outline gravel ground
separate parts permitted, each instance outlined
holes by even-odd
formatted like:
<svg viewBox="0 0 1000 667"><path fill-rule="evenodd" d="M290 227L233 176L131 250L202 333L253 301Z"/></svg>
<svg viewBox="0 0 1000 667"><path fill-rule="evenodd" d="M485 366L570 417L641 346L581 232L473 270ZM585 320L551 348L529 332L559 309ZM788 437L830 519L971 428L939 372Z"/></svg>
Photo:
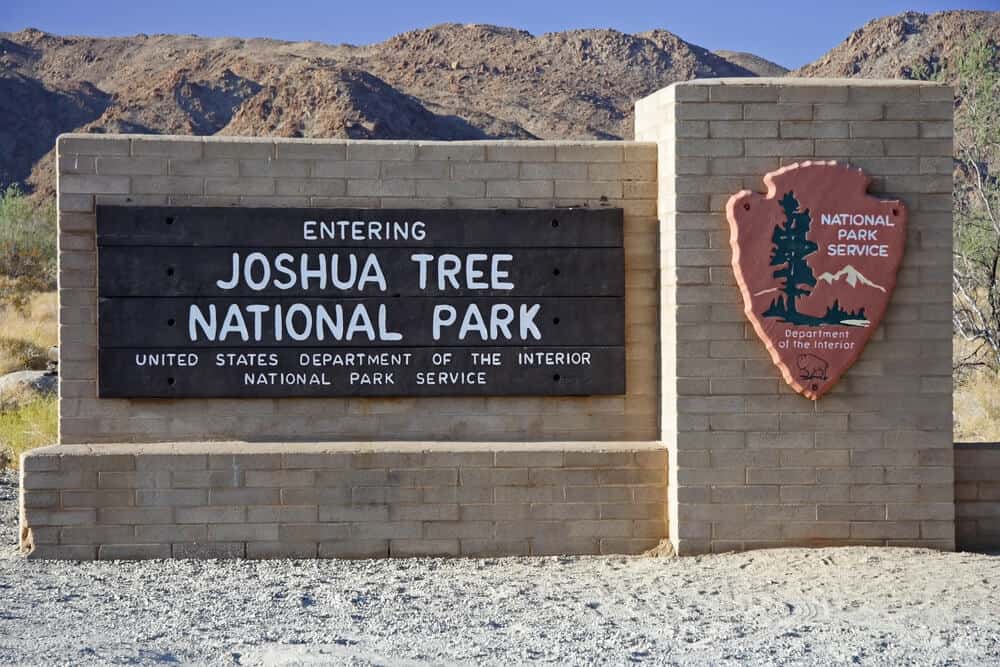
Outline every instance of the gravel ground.
<svg viewBox="0 0 1000 667"><path fill-rule="evenodd" d="M1000 660L1000 561L996 556L940 553L925 550L858 548L771 551L682 559L594 557L457 560L303 561L165 561L138 563L72 563L27 561L16 554L15 476L0 472L0 664L214 664L222 665L417 664L509 664L535 660L562 664L647 662L659 664L776 663L787 664L997 664Z"/></svg>

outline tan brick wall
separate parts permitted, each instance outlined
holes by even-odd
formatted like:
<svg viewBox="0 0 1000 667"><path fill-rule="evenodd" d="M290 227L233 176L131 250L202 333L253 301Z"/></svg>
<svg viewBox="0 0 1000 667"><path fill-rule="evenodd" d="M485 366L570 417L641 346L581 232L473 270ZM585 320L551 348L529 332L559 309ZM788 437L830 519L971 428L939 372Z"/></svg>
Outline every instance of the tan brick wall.
<svg viewBox="0 0 1000 667"><path fill-rule="evenodd" d="M61 324L60 329L61 380L60 443L144 441L307 438L319 440L651 440L657 435L657 299L656 146L629 142L389 142L92 135L62 135L57 142ZM627 391L626 396L581 398L267 399L254 400L140 401L97 399L95 204L127 205L492 208L497 207L622 207L624 211L626 261Z"/></svg>
<svg viewBox="0 0 1000 667"><path fill-rule="evenodd" d="M680 554L787 545L856 544L954 546L951 387L951 278L952 94L950 87L929 83L844 80L746 79L702 80L676 84L636 103L636 139L658 142L661 233L661 313L662 437L671 457L669 508L671 539ZM861 167L874 177L872 193L901 198L910 210L907 250L888 315L859 360L829 394L816 403L797 395L785 385L744 315L731 268L724 205L730 195L744 188L763 191L762 175L781 166L809 158L834 159Z"/></svg>
<svg viewBox="0 0 1000 667"><path fill-rule="evenodd" d="M665 509L666 453L654 443L522 443L515 449L501 443L294 444L290 443L165 443L144 445L53 446L36 450L22 459L21 545L34 558L101 559L190 557L366 557L439 555L454 556L638 553L656 546L666 534Z"/></svg>
<svg viewBox="0 0 1000 667"><path fill-rule="evenodd" d="M955 487L957 547L964 550L1000 550L1000 443L976 443L972 444L955 444Z"/></svg>

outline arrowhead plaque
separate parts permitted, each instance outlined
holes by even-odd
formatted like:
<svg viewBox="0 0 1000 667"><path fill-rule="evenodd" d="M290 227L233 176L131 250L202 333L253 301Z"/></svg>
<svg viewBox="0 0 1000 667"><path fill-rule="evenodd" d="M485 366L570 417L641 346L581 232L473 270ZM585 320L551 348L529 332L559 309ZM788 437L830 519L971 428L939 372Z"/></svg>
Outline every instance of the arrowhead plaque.
<svg viewBox="0 0 1000 667"><path fill-rule="evenodd" d="M808 161L781 168L764 176L766 195L744 190L729 198L726 210L731 232L732 264L749 319L788 385L814 401L827 392L857 359L884 316L895 284L905 245L907 216L905 206L898 200L883 200L866 193L871 178L860 169L836 162Z"/></svg>

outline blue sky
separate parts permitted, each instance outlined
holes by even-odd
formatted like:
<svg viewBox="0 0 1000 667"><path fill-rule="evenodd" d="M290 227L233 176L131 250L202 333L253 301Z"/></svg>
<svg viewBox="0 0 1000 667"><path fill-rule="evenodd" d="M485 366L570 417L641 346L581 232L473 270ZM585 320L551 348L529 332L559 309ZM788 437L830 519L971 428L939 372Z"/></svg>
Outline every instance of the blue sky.
<svg viewBox="0 0 1000 667"><path fill-rule="evenodd" d="M279 39L361 44L379 41L399 32L443 22L488 23L518 27L536 34L576 28L612 28L631 33L657 28L667 29L688 41L712 49L747 50L792 68L816 59L870 19L910 10L928 12L946 9L1000 9L1000 0L975 0L954 4L913 0L907 2L839 0L756 3L748 0L728 0L724 2L650 0L631 2L624 0L493 0L486 2L471 0L283 0L266 2L258 0L217 2L189 0L0 0L0 33L33 27L53 33L101 36L164 33L191 33L208 36L267 37Z"/></svg>

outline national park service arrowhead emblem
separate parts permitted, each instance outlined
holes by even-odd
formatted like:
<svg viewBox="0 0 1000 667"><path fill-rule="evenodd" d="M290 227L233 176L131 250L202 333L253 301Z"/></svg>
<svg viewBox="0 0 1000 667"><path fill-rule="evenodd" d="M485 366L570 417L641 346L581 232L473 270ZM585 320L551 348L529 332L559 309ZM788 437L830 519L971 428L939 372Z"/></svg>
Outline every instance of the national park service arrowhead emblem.
<svg viewBox="0 0 1000 667"><path fill-rule="evenodd" d="M866 193L871 178L860 169L835 162L805 161L765 175L766 195L744 190L729 198L726 210L731 232L732 263L747 315L788 385L814 401L827 392L858 358L886 312L903 254L906 237L906 209L900 201L883 200Z"/></svg>

